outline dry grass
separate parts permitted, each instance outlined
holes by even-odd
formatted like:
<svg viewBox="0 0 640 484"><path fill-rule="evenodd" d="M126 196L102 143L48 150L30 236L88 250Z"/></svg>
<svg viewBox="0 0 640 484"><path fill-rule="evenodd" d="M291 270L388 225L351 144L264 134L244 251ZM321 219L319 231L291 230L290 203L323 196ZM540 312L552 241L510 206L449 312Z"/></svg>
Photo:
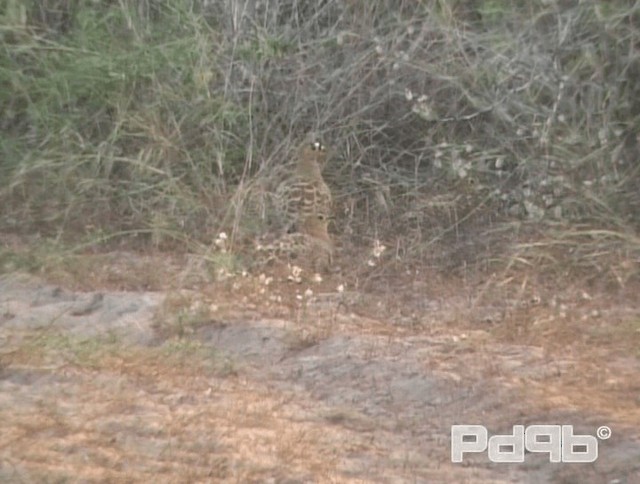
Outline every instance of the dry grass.
<svg viewBox="0 0 640 484"><path fill-rule="evenodd" d="M307 6L288 0L273 0L264 5L247 2L164 1L76 2L53 0L30 6L12 0L4 7L0 80L6 87L0 124L6 134L0 147L4 160L0 181L0 225L5 231L34 234L109 248L119 246L202 253L224 230L229 236L228 251L251 259L251 239L270 229L269 186L288 169L291 155L308 132L315 131L331 148L331 160L325 174L336 199L334 232L347 248L367 246L375 239L383 240L408 265L439 265L446 271L511 255L510 245L522 220L540 236L534 243L571 246L578 250L561 260L571 270L620 254L637 261L638 202L638 94L634 79L639 65L630 48L637 42L634 7L621 4L514 5L510 2L392 4L381 0L362 5L330 1ZM554 268L554 257L539 244L536 251L517 250L518 261ZM638 275L637 264L621 264L611 276L621 284Z"/></svg>
<svg viewBox="0 0 640 484"><path fill-rule="evenodd" d="M317 383L325 377L316 365L323 357L329 371L341 360L341 371L353 373L354 401L371 404L363 395L363 368L379 365L418 365L421 374L448 380L447 388L487 386L500 411L481 413L485 423L495 429L502 429L505 412L517 412L521 422L569 411L585 417L594 416L612 426L618 437L638 421L637 378L640 338L637 306L629 294L637 294L638 286L631 284L622 291L594 292L579 280L561 291L535 278L533 271L516 273L512 268L508 275L463 280L456 276L434 278L427 288L423 277L387 272L395 290L330 291L338 275L315 284L313 297L297 298L306 285L281 279L265 286L263 277L235 275L192 290L171 291L156 317L158 340L150 347L124 345L117 337L79 337L56 331L2 333L7 343L0 356L4 385L13 385L0 401L0 422L4 422L0 450L13 480L78 479L191 482L201 480L232 482L280 478L340 482L373 479L365 464L369 459L386 462L378 470L385 477L409 479L419 476L439 480L468 476L469 469L448 464L446 438L425 461L424 456L404 452L406 434L414 432L411 423L400 417L412 409L408 403L394 419L385 420L356 406L329 404L347 390ZM250 351L279 340L264 356L270 364L253 369ZM346 354L320 354L341 341L359 342ZM372 378L372 395L408 375L401 373L389 380ZM291 387L276 376L300 368ZM523 400L509 400L508 410L497 403L511 390ZM438 433L451 422L433 417L429 425ZM163 255L155 255L155 267L165 271ZM82 286L77 273L64 278ZM238 339L216 339L227 331ZM254 323L257 335L245 330ZM13 405L4 405L10 395Z"/></svg>
<svg viewBox="0 0 640 484"><path fill-rule="evenodd" d="M17 469L24 469L22 476L32 481L44 478L109 480L125 478L139 481L151 476L155 479L174 479L179 475L182 482L204 479L258 480L286 469L288 475L331 476L341 441L316 423L293 423L288 418L286 398L255 382L248 386L236 377L212 378L211 372L203 372L204 361L188 347L183 349L121 351L90 366L71 361L61 368L82 386L82 393L58 406L45 395L42 407L23 413L17 408L1 419L12 424L3 428L3 447L11 444L10 459ZM24 373L40 371L46 381L49 372L33 360L29 363L12 360L12 366L19 365ZM63 381L52 386L64 392L77 391ZM69 414L65 406L77 408ZM69 354L61 348L58 355Z"/></svg>
<svg viewBox="0 0 640 484"><path fill-rule="evenodd" d="M474 377L498 381L540 400L540 413L560 406L598 413L632 426L637 420L637 364L640 333L635 302L640 288L639 108L638 8L628 2L419 2L378 0L362 2L270 0L266 2L142 1L7 0L0 9L0 231L0 273L26 271L75 290L163 290L171 294L157 316L158 348L121 348L117 340L79 339L46 333L27 337L1 356L0 370L10 367L26 379L44 378L42 399L3 409L2 451L22 481L135 479L258 481L279 476L340 482L350 471L341 467L341 456L381 452L364 434L330 422L343 418L366 426L366 418L349 410L327 409L326 422L309 410L318 402L274 390L267 381L248 380L235 359L209 351L197 336L224 321L267 321L284 328L286 349L292 354L311 351L337 335L375 340L368 355L373 362L383 344L418 337L441 338L447 350L438 361L425 359L425 365L455 382ZM292 154L309 131L317 133L331 149L325 175L336 202L331 230L339 247L335 271L317 282L310 273L293 282L285 264L261 267L254 252L255 238L271 230L270 186L290 168ZM559 367L532 382L505 369L504 346L534 347L537 365L548 355ZM451 478L445 464L432 480ZM581 365L578 373L566 371L565 362Z"/></svg>

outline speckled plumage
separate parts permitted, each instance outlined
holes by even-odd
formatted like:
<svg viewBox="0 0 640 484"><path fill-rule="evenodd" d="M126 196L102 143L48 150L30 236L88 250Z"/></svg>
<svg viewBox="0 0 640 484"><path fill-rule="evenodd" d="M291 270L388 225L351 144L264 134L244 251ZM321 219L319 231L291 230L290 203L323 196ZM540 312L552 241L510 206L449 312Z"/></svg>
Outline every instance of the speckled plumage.
<svg viewBox="0 0 640 484"><path fill-rule="evenodd" d="M294 172L291 176L280 183L275 192L276 208L284 232L303 232L303 226L311 220L328 221L331 214L332 196L329 188L322 177L322 169L326 161L326 152L323 146L317 141L303 147L298 156Z"/></svg>

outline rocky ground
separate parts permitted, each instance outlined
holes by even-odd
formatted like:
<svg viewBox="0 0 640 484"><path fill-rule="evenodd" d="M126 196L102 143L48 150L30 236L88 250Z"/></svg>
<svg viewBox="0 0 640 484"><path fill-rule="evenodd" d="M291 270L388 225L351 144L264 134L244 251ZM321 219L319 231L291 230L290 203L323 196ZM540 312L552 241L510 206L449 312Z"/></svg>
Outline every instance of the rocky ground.
<svg viewBox="0 0 640 484"><path fill-rule="evenodd" d="M335 275L323 280L290 281L284 274L228 275L213 282L197 277L198 261L174 261L169 257L116 253L84 265L79 259L70 265L76 269L33 276L16 270L0 275L0 482L481 482L640 483L640 305L634 288L592 292L578 284L566 284L560 292L535 286L527 276L517 279L488 275L473 280L416 273L371 282L366 290ZM491 435L510 434L514 425L550 424L573 425L575 434L595 435L602 425L611 428L611 438L598 440L599 458L593 463L550 463L547 454L526 453L524 464L492 464L485 453L467 454L461 464L451 462L451 425L483 424Z"/></svg>

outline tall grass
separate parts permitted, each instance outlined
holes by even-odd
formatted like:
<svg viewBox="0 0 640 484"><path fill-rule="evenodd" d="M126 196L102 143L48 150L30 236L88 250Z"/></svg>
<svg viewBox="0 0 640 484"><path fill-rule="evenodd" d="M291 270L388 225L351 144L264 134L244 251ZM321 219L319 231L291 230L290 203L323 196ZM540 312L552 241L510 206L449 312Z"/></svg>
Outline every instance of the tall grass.
<svg viewBox="0 0 640 484"><path fill-rule="evenodd" d="M85 230L132 231L141 234L165 230L170 234L192 230L196 233L224 212L223 200L242 166L243 155L234 132L246 129L248 113L208 87L215 63L217 36L201 17L178 2L165 5L153 22L139 17L134 9L89 1L74 9L73 24L65 34L42 27L26 25L10 30L4 38L0 75L3 111L3 222L12 229L81 232Z"/></svg>
<svg viewBox="0 0 640 484"><path fill-rule="evenodd" d="M574 234L576 246L595 243L593 255L608 243L603 234L614 234L615 244L625 239L627 256L637 260L640 223L639 131L640 102L639 7L637 2L530 2L516 5L505 0L415 2L383 0L364 2L277 0L260 1L150 0L49 0L41 2L5 2L0 57L0 156L0 225L6 230L76 237L80 234L137 235L137 239L160 244L189 240L207 242L220 230L231 230L234 239L267 229L269 207L263 204L276 176L287 168L292 152L310 130L317 133L332 147L333 158L325 174L337 199L335 233L356 245L374 237L391 238L405 257L428 257L436 244L458 254L462 263L484 252L479 247L497 248L489 234L499 233L503 242L510 239L500 227L530 227L532 232L555 241L559 231Z"/></svg>

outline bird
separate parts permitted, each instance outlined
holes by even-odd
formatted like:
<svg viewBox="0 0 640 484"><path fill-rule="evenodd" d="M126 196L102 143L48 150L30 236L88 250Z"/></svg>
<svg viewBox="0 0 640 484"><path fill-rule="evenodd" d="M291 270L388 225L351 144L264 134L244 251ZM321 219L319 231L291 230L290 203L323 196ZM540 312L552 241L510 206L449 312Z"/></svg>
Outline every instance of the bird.
<svg viewBox="0 0 640 484"><path fill-rule="evenodd" d="M326 230L321 223L316 236L309 233L296 232L284 234L274 238L266 235L257 240L256 248L258 256L257 262L259 266L267 266L274 263L284 263L298 266L304 270L312 273L329 272L333 259L333 243Z"/></svg>
<svg viewBox="0 0 640 484"><path fill-rule="evenodd" d="M275 191L275 205L284 233L304 232L304 227L310 223L317 230L316 225L327 223L331 215L332 199L331 192L322 175L322 170L326 163L326 150L323 144L317 140L304 145L300 150L295 161L295 168L292 175L288 177L279 184Z"/></svg>
<svg viewBox="0 0 640 484"><path fill-rule="evenodd" d="M281 260L295 263L315 272L327 272L333 261L334 245L328 229L332 205L332 194L322 175L322 170L326 163L326 149L320 141L305 144L300 148L294 161L295 167L290 175L280 182L274 192L274 204L280 224L280 233L274 238L262 238L258 245L258 251L267 256L267 261Z"/></svg>
<svg viewBox="0 0 640 484"><path fill-rule="evenodd" d="M317 272L327 272L333 263L334 247L333 241L329 233L328 228L329 220L326 218L319 218L311 216L302 220L299 229L300 233L306 236L306 243L302 252L306 261L313 270Z"/></svg>

